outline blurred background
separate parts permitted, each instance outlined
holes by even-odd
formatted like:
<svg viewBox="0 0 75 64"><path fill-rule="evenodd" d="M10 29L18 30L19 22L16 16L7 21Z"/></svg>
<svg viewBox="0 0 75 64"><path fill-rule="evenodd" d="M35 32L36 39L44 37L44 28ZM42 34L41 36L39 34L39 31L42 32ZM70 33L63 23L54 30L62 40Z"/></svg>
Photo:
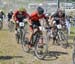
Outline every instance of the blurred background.
<svg viewBox="0 0 75 64"><path fill-rule="evenodd" d="M54 11L59 7L62 9L70 9L68 10L72 9L70 10L75 9L75 4L74 0L0 0L0 9L1 7L4 11L5 9L5 12L7 12L11 9L15 10L16 9L19 7L23 6L29 11L27 12L31 12L35 10L37 6L41 6L46 10L44 11L49 13Z"/></svg>

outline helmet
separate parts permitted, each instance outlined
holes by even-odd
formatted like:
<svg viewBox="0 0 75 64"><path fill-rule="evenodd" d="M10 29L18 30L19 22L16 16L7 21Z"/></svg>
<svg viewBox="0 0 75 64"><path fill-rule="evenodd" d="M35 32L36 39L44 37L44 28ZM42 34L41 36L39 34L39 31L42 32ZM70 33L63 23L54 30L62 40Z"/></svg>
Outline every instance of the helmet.
<svg viewBox="0 0 75 64"><path fill-rule="evenodd" d="M43 14L44 13L44 9L42 7L38 7L37 10L39 14Z"/></svg>
<svg viewBox="0 0 75 64"><path fill-rule="evenodd" d="M57 12L61 12L63 11L59 8L58 7Z"/></svg>
<svg viewBox="0 0 75 64"><path fill-rule="evenodd" d="M22 11L26 12L26 9L22 7L18 9L20 10L18 11Z"/></svg>

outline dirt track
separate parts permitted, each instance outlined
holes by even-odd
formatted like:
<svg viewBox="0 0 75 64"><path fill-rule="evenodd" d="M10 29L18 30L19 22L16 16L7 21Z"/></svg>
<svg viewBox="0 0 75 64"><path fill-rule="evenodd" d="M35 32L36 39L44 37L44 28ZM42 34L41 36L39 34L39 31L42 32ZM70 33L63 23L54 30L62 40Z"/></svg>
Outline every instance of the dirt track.
<svg viewBox="0 0 75 64"><path fill-rule="evenodd" d="M15 38L14 32L10 32L8 31L6 25L8 24L4 24L4 28L1 32L0 30L0 64L72 64L72 49L70 47L67 49L65 49L59 46L53 46L50 42L49 45L49 52L45 60L42 60L36 59L35 55L34 57L32 53L26 54L28 53L24 53L24 51L22 49L21 45L17 44Z"/></svg>

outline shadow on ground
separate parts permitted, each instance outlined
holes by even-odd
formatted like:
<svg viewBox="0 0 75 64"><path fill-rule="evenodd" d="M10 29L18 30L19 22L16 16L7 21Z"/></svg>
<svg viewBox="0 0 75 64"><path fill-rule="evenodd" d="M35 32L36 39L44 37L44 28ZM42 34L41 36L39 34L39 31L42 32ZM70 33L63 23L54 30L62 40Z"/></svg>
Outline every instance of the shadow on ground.
<svg viewBox="0 0 75 64"><path fill-rule="evenodd" d="M46 59L43 60L48 61L56 60L60 57L58 56L67 55L69 54L66 52L54 51L49 51Z"/></svg>
<svg viewBox="0 0 75 64"><path fill-rule="evenodd" d="M21 56L0 56L0 60L9 60L15 58L24 58Z"/></svg>

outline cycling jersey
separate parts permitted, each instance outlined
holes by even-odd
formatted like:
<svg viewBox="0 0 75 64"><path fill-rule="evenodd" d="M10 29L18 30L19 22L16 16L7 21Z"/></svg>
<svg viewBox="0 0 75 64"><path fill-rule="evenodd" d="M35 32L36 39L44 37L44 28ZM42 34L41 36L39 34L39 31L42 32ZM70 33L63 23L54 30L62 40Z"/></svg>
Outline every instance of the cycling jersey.
<svg viewBox="0 0 75 64"><path fill-rule="evenodd" d="M3 19L4 14L5 16L4 12L0 12L0 18Z"/></svg>
<svg viewBox="0 0 75 64"><path fill-rule="evenodd" d="M11 18L12 19L13 12L9 12L7 16L8 16L8 20L9 22Z"/></svg>
<svg viewBox="0 0 75 64"><path fill-rule="evenodd" d="M46 18L45 14L43 14L40 16L39 17L37 12L33 12L30 17L30 18L32 25L30 27L32 31L33 29L33 25L35 25L39 27L40 26L41 26L39 19L45 18L46 20Z"/></svg>
<svg viewBox="0 0 75 64"><path fill-rule="evenodd" d="M46 18L45 14L43 14L40 16L39 17L37 12L33 12L30 17L31 20L34 21L38 21L39 19Z"/></svg>
<svg viewBox="0 0 75 64"><path fill-rule="evenodd" d="M54 13L56 14L52 15L52 17L57 18L59 18L63 21L65 21L65 13L62 14L62 16L59 16L58 13ZM56 24L59 24L60 22L60 20L56 20L55 18Z"/></svg>
<svg viewBox="0 0 75 64"><path fill-rule="evenodd" d="M16 11L13 15L14 20L17 21L23 21L23 19L29 17L29 14L25 12L21 12L21 13L18 11Z"/></svg>

